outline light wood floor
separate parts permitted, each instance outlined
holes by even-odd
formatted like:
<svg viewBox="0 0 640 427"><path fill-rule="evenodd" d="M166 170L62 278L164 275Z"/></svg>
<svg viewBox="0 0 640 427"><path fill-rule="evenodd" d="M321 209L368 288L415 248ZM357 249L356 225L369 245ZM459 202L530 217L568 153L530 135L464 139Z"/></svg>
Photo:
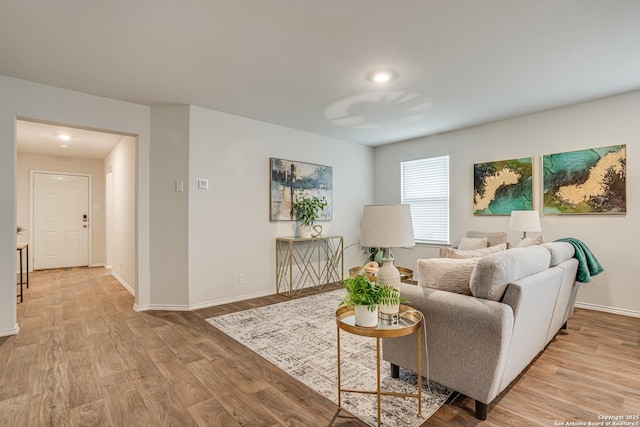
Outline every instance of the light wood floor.
<svg viewBox="0 0 640 427"><path fill-rule="evenodd" d="M276 425L333 426L364 425L349 414L206 323L203 319L217 315L282 301L283 297L273 296L189 312L134 312L132 296L101 267L38 272L31 275L31 288L25 291L25 302L17 305L20 333L16 336L0 338L0 426L65 426L69 425L154 426L271 426ZM555 421L598 421L598 415L640 415L640 319L577 309L567 331L562 331L522 375L489 406L488 421L480 422L473 417L474 401L463 397L443 407L423 425L441 426L553 426Z"/></svg>

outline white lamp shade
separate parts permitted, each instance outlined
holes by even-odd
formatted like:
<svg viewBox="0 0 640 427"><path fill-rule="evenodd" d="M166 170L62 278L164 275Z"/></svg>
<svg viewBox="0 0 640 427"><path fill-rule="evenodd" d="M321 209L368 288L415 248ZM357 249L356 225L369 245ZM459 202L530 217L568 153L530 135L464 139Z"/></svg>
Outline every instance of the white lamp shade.
<svg viewBox="0 0 640 427"><path fill-rule="evenodd" d="M364 205L361 229L361 246L368 247L390 248L407 247L415 246L413 228L411 214L410 205L406 204L395 204L391 205Z"/></svg>
<svg viewBox="0 0 640 427"><path fill-rule="evenodd" d="M537 232L541 231L539 212L534 210L513 210L511 214L509 230L513 231L530 232Z"/></svg>

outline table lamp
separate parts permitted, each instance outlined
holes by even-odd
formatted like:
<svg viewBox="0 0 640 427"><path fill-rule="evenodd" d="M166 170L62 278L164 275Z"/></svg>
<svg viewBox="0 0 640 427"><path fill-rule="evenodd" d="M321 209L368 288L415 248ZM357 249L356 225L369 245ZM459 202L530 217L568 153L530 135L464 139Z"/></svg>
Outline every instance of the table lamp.
<svg viewBox="0 0 640 427"><path fill-rule="evenodd" d="M400 282L400 274L398 270L393 264L393 259L390 254L390 249L400 247L411 247L415 245L410 205L406 204L394 204L390 205L364 205L361 229L361 247L377 247L385 250L385 255L383 259L383 266L377 271L377 283L381 285L386 283L396 287Z"/></svg>
<svg viewBox="0 0 640 427"><path fill-rule="evenodd" d="M511 212L509 231L523 231L523 239L526 238L527 231L532 232L537 232L541 231L539 212L535 210L515 210Z"/></svg>

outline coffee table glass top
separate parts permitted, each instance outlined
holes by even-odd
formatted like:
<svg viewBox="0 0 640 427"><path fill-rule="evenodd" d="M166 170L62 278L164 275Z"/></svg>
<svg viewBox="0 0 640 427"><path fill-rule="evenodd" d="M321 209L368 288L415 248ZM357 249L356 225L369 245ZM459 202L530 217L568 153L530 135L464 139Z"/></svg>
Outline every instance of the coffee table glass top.
<svg viewBox="0 0 640 427"><path fill-rule="evenodd" d="M377 327L363 327L355 325L355 311L354 307L340 307L336 312L336 321L339 328L352 333L363 336L386 338L398 337L408 335L412 333L420 327L423 317L421 312L411 307L404 305L400 305L399 319L397 324L392 325L382 322L379 318Z"/></svg>

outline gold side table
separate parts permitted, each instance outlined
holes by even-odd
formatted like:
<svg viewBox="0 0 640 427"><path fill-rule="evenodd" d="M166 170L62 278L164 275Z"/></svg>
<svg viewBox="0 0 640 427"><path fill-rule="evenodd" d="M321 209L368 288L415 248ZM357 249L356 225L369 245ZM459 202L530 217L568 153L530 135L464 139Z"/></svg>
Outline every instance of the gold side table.
<svg viewBox="0 0 640 427"><path fill-rule="evenodd" d="M402 282L413 281L413 270L408 268L402 267L396 267L400 274L400 278ZM350 277L355 277L361 274L363 267L361 266L357 266L349 269L349 273ZM368 275L369 280L373 282L377 282L377 277L374 275Z"/></svg>
<svg viewBox="0 0 640 427"><path fill-rule="evenodd" d="M341 393L347 392L377 395L377 410L378 426L381 426L381 396L389 396L414 398L418 399L418 417L422 416L421 409L421 377L422 365L421 356L422 338L420 332L424 319L421 312L405 305L400 305L399 323L395 325L386 325L379 322L377 327L361 327L355 325L355 307L342 307L336 310L337 338L337 355L338 391L338 406L341 407ZM413 394L381 391L380 365L380 338L394 338L409 335L417 332L417 393ZM377 391L343 389L341 384L340 335L340 330L361 336L376 338L376 359Z"/></svg>

